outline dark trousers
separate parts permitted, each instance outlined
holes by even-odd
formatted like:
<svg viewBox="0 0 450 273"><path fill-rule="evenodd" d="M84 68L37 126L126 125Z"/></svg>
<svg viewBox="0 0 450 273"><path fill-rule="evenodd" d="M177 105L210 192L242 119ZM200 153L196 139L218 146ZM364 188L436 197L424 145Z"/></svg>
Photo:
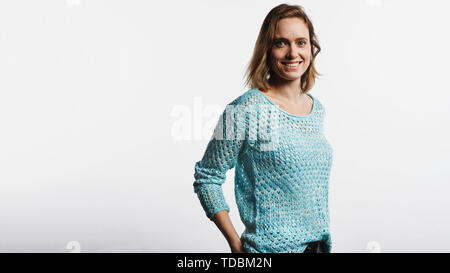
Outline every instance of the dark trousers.
<svg viewBox="0 0 450 273"><path fill-rule="evenodd" d="M327 253L327 251L325 247L325 242L321 241L316 241L312 242L309 242L307 246L307 247L303 253Z"/></svg>

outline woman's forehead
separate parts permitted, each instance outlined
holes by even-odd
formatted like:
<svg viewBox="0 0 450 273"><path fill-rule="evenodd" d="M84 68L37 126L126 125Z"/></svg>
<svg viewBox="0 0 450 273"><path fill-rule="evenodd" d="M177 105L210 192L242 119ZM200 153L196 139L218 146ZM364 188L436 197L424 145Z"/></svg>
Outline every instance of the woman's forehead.
<svg viewBox="0 0 450 273"><path fill-rule="evenodd" d="M298 18L284 18L280 20L279 19L275 33L275 38L287 38L289 37L294 39L303 38L308 38L309 34L308 28L306 24L302 19Z"/></svg>

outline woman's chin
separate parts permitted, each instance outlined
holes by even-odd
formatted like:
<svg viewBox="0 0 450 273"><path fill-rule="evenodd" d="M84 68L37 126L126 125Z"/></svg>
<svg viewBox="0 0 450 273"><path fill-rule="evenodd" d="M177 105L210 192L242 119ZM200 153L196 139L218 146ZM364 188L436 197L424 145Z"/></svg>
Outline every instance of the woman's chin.
<svg viewBox="0 0 450 273"><path fill-rule="evenodd" d="M297 75L289 74L285 74L284 76L283 74L283 79L287 80L288 81L292 81L299 80L301 78L301 74L295 74Z"/></svg>

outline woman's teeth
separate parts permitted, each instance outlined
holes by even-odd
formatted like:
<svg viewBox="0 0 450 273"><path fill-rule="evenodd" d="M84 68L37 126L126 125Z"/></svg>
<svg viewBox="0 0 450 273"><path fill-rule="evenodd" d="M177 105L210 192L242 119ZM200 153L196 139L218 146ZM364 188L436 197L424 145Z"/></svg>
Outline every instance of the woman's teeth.
<svg viewBox="0 0 450 273"><path fill-rule="evenodd" d="M290 67L295 67L299 65L299 62L295 62L297 63L283 63L283 65Z"/></svg>

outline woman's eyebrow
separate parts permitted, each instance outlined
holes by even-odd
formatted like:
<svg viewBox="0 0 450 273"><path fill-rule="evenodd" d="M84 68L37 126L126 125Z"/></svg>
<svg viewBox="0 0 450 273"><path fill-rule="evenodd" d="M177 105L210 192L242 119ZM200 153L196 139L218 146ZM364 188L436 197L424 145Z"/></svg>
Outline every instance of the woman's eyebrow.
<svg viewBox="0 0 450 273"><path fill-rule="evenodd" d="M299 37L295 39L296 41L300 40L304 40L308 41L309 40L305 37ZM281 39L285 40L289 40L289 39L282 37L275 37L275 40L281 40Z"/></svg>

